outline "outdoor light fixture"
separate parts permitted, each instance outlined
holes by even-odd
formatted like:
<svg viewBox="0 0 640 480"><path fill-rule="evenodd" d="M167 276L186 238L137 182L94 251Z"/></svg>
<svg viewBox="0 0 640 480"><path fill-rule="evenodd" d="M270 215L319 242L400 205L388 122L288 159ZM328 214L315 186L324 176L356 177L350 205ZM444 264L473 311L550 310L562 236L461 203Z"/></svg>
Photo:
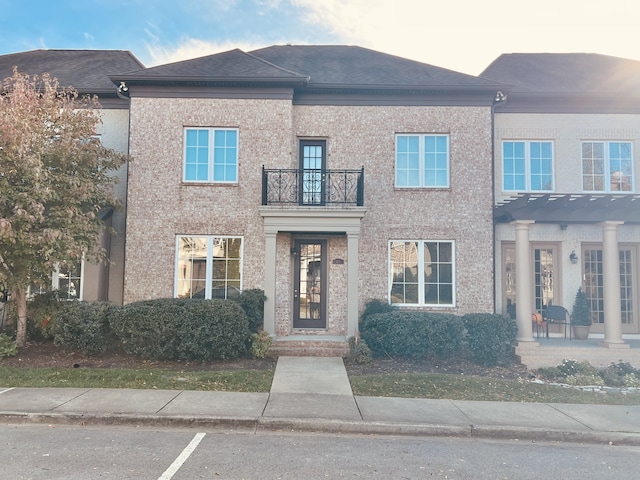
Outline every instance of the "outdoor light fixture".
<svg viewBox="0 0 640 480"><path fill-rule="evenodd" d="M578 262L578 257L575 251L576 250L573 250L570 255L569 257L572 264L577 264Z"/></svg>

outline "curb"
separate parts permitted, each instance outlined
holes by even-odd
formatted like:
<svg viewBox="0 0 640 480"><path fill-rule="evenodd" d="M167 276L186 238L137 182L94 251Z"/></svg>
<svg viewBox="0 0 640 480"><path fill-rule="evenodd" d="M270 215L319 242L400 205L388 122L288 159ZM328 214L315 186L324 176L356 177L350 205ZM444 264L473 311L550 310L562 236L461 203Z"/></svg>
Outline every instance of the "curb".
<svg viewBox="0 0 640 480"><path fill-rule="evenodd" d="M619 432L545 430L532 428L471 425L467 427L447 425L355 421L292 418L258 417L173 416L126 414L76 414L0 412L0 422L13 425L28 424L131 426L194 428L237 430L256 432L261 431L277 432L281 431L338 434L384 435L407 436L450 437L478 439L492 439L537 442L558 442L609 445L640 446L640 434Z"/></svg>

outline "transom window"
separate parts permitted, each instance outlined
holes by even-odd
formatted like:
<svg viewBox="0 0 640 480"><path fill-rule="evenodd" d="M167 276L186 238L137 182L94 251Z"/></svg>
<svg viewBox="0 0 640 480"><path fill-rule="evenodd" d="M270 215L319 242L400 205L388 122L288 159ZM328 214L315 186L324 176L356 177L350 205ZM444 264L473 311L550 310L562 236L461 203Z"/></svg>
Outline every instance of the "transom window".
<svg viewBox="0 0 640 480"><path fill-rule="evenodd" d="M606 142L582 142L582 179L583 191L610 192L632 192L633 166L632 146L630 142Z"/></svg>
<svg viewBox="0 0 640 480"><path fill-rule="evenodd" d="M540 141L504 141L503 146L503 191L552 191L554 187L553 170L553 150L552 142Z"/></svg>
<svg viewBox="0 0 640 480"><path fill-rule="evenodd" d="M238 174L238 131L234 129L196 128L186 128L185 133L184 174L184 181L189 182L232 183L237 182Z"/></svg>
<svg viewBox="0 0 640 480"><path fill-rule="evenodd" d="M175 296L179 298L188 298L225 299L240 295L242 285L242 260L243 242L241 237L211 236L190 237L184 236L177 238Z"/></svg>
<svg viewBox="0 0 640 480"><path fill-rule="evenodd" d="M454 244L450 241L389 241L389 293L390 303L402 305L438 306L454 306L455 300Z"/></svg>
<svg viewBox="0 0 640 480"><path fill-rule="evenodd" d="M411 188L449 188L449 139L448 135L401 134L396 136L396 187Z"/></svg>

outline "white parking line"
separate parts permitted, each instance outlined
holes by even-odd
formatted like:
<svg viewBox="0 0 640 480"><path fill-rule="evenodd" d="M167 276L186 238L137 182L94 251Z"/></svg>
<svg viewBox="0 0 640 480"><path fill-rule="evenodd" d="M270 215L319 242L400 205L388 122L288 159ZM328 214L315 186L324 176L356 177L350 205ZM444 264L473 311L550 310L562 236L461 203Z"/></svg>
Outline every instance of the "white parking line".
<svg viewBox="0 0 640 480"><path fill-rule="evenodd" d="M159 478L158 480L170 480L181 467L197 447L202 439L207 433L197 433L193 439L163 474Z"/></svg>
<svg viewBox="0 0 640 480"><path fill-rule="evenodd" d="M1 391L0 390L0 394L13 390L16 387L11 387L6 389L5 389Z"/></svg>

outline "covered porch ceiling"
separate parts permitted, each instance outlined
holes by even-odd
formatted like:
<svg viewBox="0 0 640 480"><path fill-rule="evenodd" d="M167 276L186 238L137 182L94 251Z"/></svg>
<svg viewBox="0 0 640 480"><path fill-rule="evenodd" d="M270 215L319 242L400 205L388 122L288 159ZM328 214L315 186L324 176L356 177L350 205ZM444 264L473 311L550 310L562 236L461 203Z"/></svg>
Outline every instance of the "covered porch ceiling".
<svg viewBox="0 0 640 480"><path fill-rule="evenodd" d="M619 221L629 224L640 224L640 195L626 194L549 194L528 193L516 195L497 204L494 208L494 223L507 223L518 220L529 220L538 223L555 223L559 224L582 223L598 223L606 221Z"/></svg>

